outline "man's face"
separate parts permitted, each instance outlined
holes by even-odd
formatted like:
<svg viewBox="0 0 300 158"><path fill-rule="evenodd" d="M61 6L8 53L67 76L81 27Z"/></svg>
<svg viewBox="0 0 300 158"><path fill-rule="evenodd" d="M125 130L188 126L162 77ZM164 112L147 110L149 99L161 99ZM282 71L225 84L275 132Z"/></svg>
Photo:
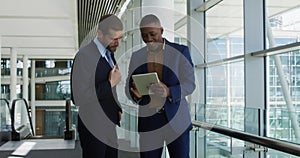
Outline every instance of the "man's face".
<svg viewBox="0 0 300 158"><path fill-rule="evenodd" d="M162 35L163 33L163 29L159 24L155 23L151 23L146 26L141 28L140 30L143 41L147 44L148 49L151 51L156 51L161 48L163 41Z"/></svg>
<svg viewBox="0 0 300 158"><path fill-rule="evenodd" d="M118 31L111 29L110 28L108 33L104 33L104 34L100 31L98 31L99 37L100 42L104 45L105 48L106 46L106 50L107 48L110 52L114 52L116 51L118 46L119 46L121 38L123 37L123 31Z"/></svg>

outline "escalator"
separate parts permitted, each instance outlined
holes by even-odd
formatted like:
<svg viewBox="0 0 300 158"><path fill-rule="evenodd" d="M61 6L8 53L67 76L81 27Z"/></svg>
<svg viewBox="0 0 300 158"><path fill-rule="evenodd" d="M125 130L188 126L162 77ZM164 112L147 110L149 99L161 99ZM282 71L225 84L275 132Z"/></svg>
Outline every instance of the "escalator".
<svg viewBox="0 0 300 158"><path fill-rule="evenodd" d="M6 133L9 133L2 142L0 148L0 158L11 158L15 157L22 158L39 158L41 157L46 158L51 157L62 158L66 158L70 157L74 158L81 157L81 149L79 143L75 138L75 131L69 127L72 123L71 115L72 115L71 111L70 100L66 100L66 124L65 135L64 137L42 136L36 136L33 127L31 117L31 113L26 100L24 99L15 99L12 103L11 109L5 115L10 117L5 119L11 120L11 128L8 127ZM6 109L10 107L8 105ZM0 108L3 109L3 106Z"/></svg>
<svg viewBox="0 0 300 158"><path fill-rule="evenodd" d="M6 99L1 98L0 101L1 105L0 103L0 146L6 142L10 140L11 134L11 117L10 110L9 101Z"/></svg>

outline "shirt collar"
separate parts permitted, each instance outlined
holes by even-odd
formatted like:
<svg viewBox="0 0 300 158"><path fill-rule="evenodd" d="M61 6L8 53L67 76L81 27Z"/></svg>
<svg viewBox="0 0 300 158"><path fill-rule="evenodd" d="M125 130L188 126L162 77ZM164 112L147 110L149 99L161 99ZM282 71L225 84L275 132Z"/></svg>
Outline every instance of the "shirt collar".
<svg viewBox="0 0 300 158"><path fill-rule="evenodd" d="M93 41L96 45L102 57L106 57L106 49L100 42L97 38L97 36Z"/></svg>
<svg viewBox="0 0 300 158"><path fill-rule="evenodd" d="M152 51L148 50L148 46L147 49L148 54L159 54L164 52L166 45L166 40L167 39L163 38L163 42L162 49L157 52L150 52Z"/></svg>

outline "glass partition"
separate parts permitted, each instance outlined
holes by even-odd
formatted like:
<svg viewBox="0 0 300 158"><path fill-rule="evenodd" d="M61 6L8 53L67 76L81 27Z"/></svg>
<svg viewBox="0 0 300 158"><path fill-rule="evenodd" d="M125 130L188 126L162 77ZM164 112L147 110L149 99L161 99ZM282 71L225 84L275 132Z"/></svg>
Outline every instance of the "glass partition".
<svg viewBox="0 0 300 158"><path fill-rule="evenodd" d="M33 136L34 135L34 131L32 131L31 120L30 115L28 110L29 110L27 106L29 106L24 102L26 101L19 99L21 100L15 100L15 103L14 101L12 107L13 123L12 121L13 129L16 129L14 130L18 131L23 133L21 135L25 136L29 136L29 135ZM27 135L22 135L25 134Z"/></svg>
<svg viewBox="0 0 300 158"><path fill-rule="evenodd" d="M40 107L37 107L37 116L36 120L37 124L37 135L45 136L49 137L62 138L64 135L64 131L66 126L65 117L66 116L65 107L61 106L44 106ZM74 129L77 133L77 127L78 109L75 105L71 105L71 118L70 120L72 121L69 128ZM76 139L78 139L78 133L75 138Z"/></svg>
<svg viewBox="0 0 300 158"><path fill-rule="evenodd" d="M274 138L291 142L300 143L300 121L299 82L299 73L300 75L299 67L300 51L298 50L287 52L281 54L269 56L267 62L267 91L268 95L267 102L267 136ZM275 47L292 43L299 42L300 26L300 1L297 0L281 1L266 0L266 5L267 17L266 26L267 34L266 38L267 44L267 48Z"/></svg>
<svg viewBox="0 0 300 158"><path fill-rule="evenodd" d="M234 62L236 63L231 63L219 66L213 66L207 68L207 83L206 94L207 104L205 108L206 110L206 121L218 124L224 126L240 130L244 130L244 125L243 121L244 117L244 78L243 69L244 67L243 62Z"/></svg>
<svg viewBox="0 0 300 158"><path fill-rule="evenodd" d="M278 55L270 56L269 58L267 80L268 78L268 88L267 86L268 94L268 106L267 121L268 125L267 132L267 136L274 138L297 143L300 143L300 101L299 95L300 85L300 78L299 77L300 73L299 69L300 55L300 50L295 50L297 51L288 52Z"/></svg>
<svg viewBox="0 0 300 158"><path fill-rule="evenodd" d="M237 0L234 1L230 0L224 0L219 3L207 11L205 15L206 22L206 26L205 26L207 34L207 62L209 62L226 58L244 54L244 39L243 26L244 22L243 21L243 0Z"/></svg>
<svg viewBox="0 0 300 158"><path fill-rule="evenodd" d="M268 131L268 134L264 137L276 138L285 141L290 141L294 139L295 135L293 131L292 122L289 118L292 115L297 115L298 119L298 123L300 117L299 112L296 114L292 114L286 111L278 110L280 111L272 110L273 111L253 108L245 108L243 107L237 108L233 106L223 109L221 105L199 105L196 104L191 106L193 117L197 121L208 123L214 126L219 126L235 130L242 131L246 131L243 128L245 122L247 122L248 126L247 132L251 132L251 128L253 131L257 131L257 123L260 118L261 114L263 114L270 117L270 121L268 125L264 130ZM209 130L205 130L201 128L195 128L191 133L191 151L196 152L196 156L201 150L197 149L198 146L203 146L203 141L200 141L204 139L206 150L206 157L243 157L244 152L255 152L249 149L250 147L254 147L254 144L237 139L214 132ZM272 149L265 153L266 156L279 157L285 157L290 158L295 157L288 154L276 151ZM234 126L224 122L226 116L228 120L232 120L239 126ZM281 116L273 119L271 119L272 115ZM262 149L264 148L257 145L255 145L256 148ZM251 126L251 122L254 122L253 126ZM230 108L235 110L228 111ZM231 111L230 118L228 115ZM285 138L281 138L284 134Z"/></svg>
<svg viewBox="0 0 300 158"><path fill-rule="evenodd" d="M11 116L10 112L9 103L8 101L4 99L0 99L0 104L1 102L0 107L0 132L7 131L11 131Z"/></svg>
<svg viewBox="0 0 300 158"><path fill-rule="evenodd" d="M266 35L267 42L267 48L270 48L275 47L281 45L285 45L291 43L293 43L299 41L300 27L300 1L298 0L289 0L285 1L277 0L266 0L266 13L267 19L266 24L267 36Z"/></svg>

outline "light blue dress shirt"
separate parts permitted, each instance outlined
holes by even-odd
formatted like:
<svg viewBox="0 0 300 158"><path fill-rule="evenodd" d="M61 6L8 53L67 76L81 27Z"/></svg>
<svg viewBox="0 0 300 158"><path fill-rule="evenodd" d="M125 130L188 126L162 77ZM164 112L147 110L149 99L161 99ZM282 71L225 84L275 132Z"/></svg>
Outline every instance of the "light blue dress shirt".
<svg viewBox="0 0 300 158"><path fill-rule="evenodd" d="M112 68L114 65L114 64L111 58L111 52L104 47L99 41L96 37L93 41L96 45L97 46L99 53L100 51L101 56L105 58L106 60L111 66ZM107 57L106 53L107 51L110 57Z"/></svg>

